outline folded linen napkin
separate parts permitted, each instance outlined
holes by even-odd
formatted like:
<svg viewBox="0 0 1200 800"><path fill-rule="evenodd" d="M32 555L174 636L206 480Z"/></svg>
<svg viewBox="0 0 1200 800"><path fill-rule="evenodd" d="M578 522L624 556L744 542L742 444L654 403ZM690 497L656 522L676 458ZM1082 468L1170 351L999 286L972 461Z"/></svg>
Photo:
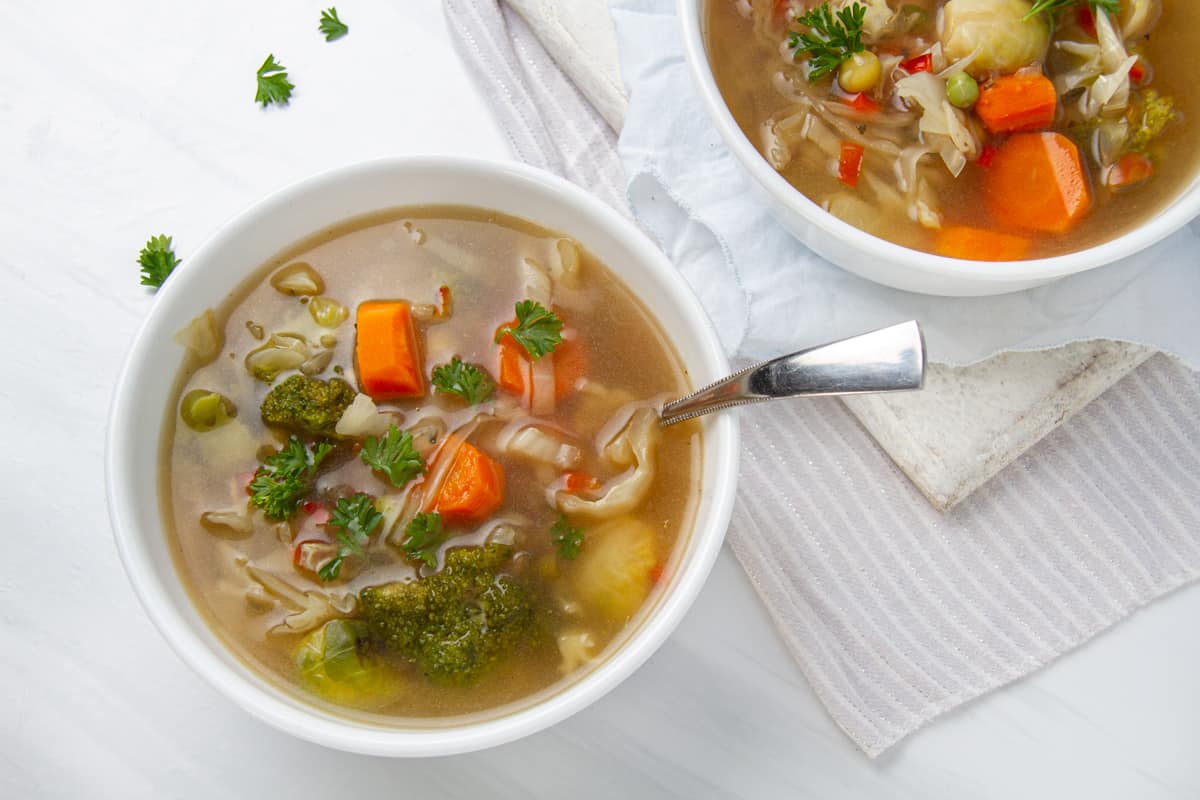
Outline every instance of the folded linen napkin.
<svg viewBox="0 0 1200 800"><path fill-rule="evenodd" d="M794 657L837 723L864 752L873 757L941 713L1037 669L1157 597L1200 576L1200 434L1193 423L1200 413L1200 377L1161 355L1099 399L949 514L934 512L839 402L826 400L761 405L743 414L744 456L729 542L771 614ZM624 205L612 134L577 89L560 74L520 16L494 0L444 0L463 57L488 97L519 158L563 173L619 206ZM688 259L707 253L713 240L684 215L678 220L690 243L673 249Z"/></svg>

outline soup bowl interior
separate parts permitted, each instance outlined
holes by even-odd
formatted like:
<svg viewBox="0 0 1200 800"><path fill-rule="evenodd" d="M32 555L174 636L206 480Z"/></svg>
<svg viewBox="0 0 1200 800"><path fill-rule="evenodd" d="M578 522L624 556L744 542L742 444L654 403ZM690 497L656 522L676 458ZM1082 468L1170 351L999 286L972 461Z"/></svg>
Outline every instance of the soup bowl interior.
<svg viewBox="0 0 1200 800"><path fill-rule="evenodd" d="M744 134L721 96L708 55L705 26L707 4L726 0L677 0L677 12L681 23L685 57L709 117L777 220L803 244L838 266L877 283L909 291L942 296L985 296L1024 290L1129 257L1167 237L1200 214L1200 175L1195 176L1183 191L1159 213L1127 233L1093 247L1053 257L1020 261L986 262L943 257L897 245L867 233L832 215L795 188L768 163Z"/></svg>
<svg viewBox="0 0 1200 800"><path fill-rule="evenodd" d="M227 649L194 605L176 569L165 532L158 486L164 444L163 433L184 351L172 336L203 310L220 306L240 284L285 248L329 226L379 210L399 206L447 204L494 209L570 235L607 265L654 314L696 387L728 374L728 364L704 311L673 267L649 240L620 215L575 186L553 176L517 165L442 158L417 158L370 162L330 172L286 188L231 220L167 280L134 343L116 387L108 430L106 478L111 520L118 549L135 591L153 621L179 656L213 686L260 719L304 739L348 751L391 756L425 756L469 751L510 741L560 721L608 692L642 663L669 635L697 594L718 553L731 513L737 470L739 434L734 414L717 415L703 422L703 463L694 520L668 585L614 653L576 681L515 709L462 722L400 726L342 718L306 703L257 674Z"/></svg>

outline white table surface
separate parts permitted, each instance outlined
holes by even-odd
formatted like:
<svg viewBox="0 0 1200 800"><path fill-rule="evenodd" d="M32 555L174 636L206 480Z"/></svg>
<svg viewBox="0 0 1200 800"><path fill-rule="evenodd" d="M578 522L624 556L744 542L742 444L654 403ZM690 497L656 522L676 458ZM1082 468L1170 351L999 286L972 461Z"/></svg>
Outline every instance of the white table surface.
<svg viewBox="0 0 1200 800"><path fill-rule="evenodd" d="M547 732L492 751L437 760L395 761L342 754L295 740L250 718L198 679L167 647L135 602L113 547L103 492L103 433L114 374L154 296L137 285L136 253L148 235L169 232L184 260L228 216L285 183L329 167L381 155L448 152L507 159L506 145L454 56L436 0L347 0L339 6L352 34L328 45L314 31L320 4L280 0L181 4L132 0L119 4L6 0L0 36L0 339L8 344L8 378L0 384L0 500L0 797L320 797L793 797L952 798L979 797L1200 798L1200 589L1182 590L1036 675L948 715L874 763L863 758L835 728L778 640L751 587L727 551L680 630L640 672L596 705ZM290 108L261 110L252 103L255 70L270 50L288 67L298 88Z"/></svg>

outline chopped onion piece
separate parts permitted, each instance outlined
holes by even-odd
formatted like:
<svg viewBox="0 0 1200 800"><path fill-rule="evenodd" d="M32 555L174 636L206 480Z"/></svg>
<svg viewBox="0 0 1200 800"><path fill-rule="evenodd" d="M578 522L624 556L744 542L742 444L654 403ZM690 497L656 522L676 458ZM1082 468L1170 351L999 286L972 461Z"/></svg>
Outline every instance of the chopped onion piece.
<svg viewBox="0 0 1200 800"><path fill-rule="evenodd" d="M187 348L194 357L202 364L207 364L218 356L223 346L223 337L217 326L215 318L211 309L206 309L203 313L196 317L184 328L175 334L175 341Z"/></svg>
<svg viewBox="0 0 1200 800"><path fill-rule="evenodd" d="M297 262L283 268L272 275L269 282L277 291L290 296L314 296L322 294L324 290L324 282L318 273L308 264L304 262Z"/></svg>
<svg viewBox="0 0 1200 800"><path fill-rule="evenodd" d="M243 510L224 510L203 512L200 517L200 523L208 531L224 538L245 538L253 532L253 524L249 515Z"/></svg>
<svg viewBox="0 0 1200 800"><path fill-rule="evenodd" d="M249 353L244 362L247 369L255 378L270 383L283 371L298 368L310 358L311 354L307 341L303 336L293 333L278 333L270 336L265 344Z"/></svg>
<svg viewBox="0 0 1200 800"><path fill-rule="evenodd" d="M594 638L588 631L569 631L561 634L557 637L557 644L561 658L559 670L562 674L570 674L593 659L596 643Z"/></svg>
<svg viewBox="0 0 1200 800"><path fill-rule="evenodd" d="M390 425L398 420L391 414L379 412L373 400L365 394L359 393L345 410L335 426L335 432L340 436L355 438L370 436L382 437L386 434Z"/></svg>
<svg viewBox="0 0 1200 800"><path fill-rule="evenodd" d="M561 469L570 469L578 465L583 457L579 447L565 443L557 437L535 426L529 426L522 429L510 438L505 449L509 453L527 458L538 462L555 466Z"/></svg>

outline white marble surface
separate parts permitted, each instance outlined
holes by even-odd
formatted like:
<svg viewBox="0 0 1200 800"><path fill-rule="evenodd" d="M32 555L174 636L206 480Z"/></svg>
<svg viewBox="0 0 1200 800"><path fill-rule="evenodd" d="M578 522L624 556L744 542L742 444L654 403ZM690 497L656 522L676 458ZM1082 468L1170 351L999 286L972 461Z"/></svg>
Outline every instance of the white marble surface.
<svg viewBox="0 0 1200 800"><path fill-rule="evenodd" d="M373 156L423 152L506 157L505 144L455 60L436 0L355 0L338 6L353 32L328 46L314 32L318 9L290 1L102 4L6 1L0 36L0 183L0 336L10 344L9 377L0 387L0 494L5 510L0 573L0 797L602 797L1195 798L1200 792L1200 589L1170 596L1042 672L941 719L875 763L865 760L833 726L772 631L751 587L727 553L681 629L643 670L598 704L551 731L490 752L436 760L401 762L345 755L300 742L257 723L206 686L173 655L146 619L128 587L111 541L102 486L103 429L114 374L153 297L137 286L135 252L151 233L171 232L184 259L222 220L272 189L321 169ZM260 110L252 104L254 71L269 50L288 66L299 88L291 108Z"/></svg>

